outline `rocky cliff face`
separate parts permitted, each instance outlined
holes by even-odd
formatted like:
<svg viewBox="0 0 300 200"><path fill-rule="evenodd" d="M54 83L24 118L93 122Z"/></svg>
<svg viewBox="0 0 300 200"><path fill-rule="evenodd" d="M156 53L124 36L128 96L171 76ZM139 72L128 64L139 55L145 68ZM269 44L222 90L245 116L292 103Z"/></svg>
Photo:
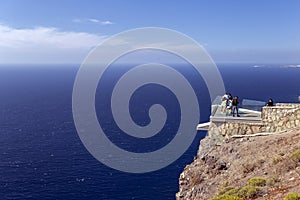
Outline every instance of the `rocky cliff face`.
<svg viewBox="0 0 300 200"><path fill-rule="evenodd" d="M244 199L270 199L274 200L279 199L283 199L289 192L296 192L300 193L300 125L285 131L275 132L269 135L257 136L255 137L247 136L240 138L223 137L222 135L214 134L209 133L207 137L201 141L199 150L193 162L184 169L179 178L179 191L176 195L177 200L186 199L192 199L207 200L212 198L228 196Z"/></svg>

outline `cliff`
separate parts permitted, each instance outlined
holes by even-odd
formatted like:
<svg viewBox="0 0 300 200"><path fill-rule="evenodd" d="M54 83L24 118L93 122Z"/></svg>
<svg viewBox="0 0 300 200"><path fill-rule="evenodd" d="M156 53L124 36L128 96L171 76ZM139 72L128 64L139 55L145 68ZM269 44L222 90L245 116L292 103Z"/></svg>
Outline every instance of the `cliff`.
<svg viewBox="0 0 300 200"><path fill-rule="evenodd" d="M208 135L201 141L199 150L193 162L184 169L179 178L179 191L176 195L177 200L186 199L193 199L205 200L213 198L218 199L251 199L283 199L288 193L295 192L300 193L300 104L279 104L274 107L269 108L267 107L263 108L261 121L256 123L239 121L219 122L213 122L211 119Z"/></svg>

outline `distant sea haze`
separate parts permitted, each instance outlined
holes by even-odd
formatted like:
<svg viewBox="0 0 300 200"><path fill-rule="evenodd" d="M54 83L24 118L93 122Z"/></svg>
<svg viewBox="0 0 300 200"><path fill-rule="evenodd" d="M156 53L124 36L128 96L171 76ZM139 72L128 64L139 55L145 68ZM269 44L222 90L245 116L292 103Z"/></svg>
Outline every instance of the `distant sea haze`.
<svg viewBox="0 0 300 200"><path fill-rule="evenodd" d="M64 67L60 66L50 66L32 67L19 65L21 66L1 66L0 71L0 193L1 199L79 199L123 199L137 199L141 200L154 199L175 199L175 194L178 190L179 175L187 164L191 163L198 149L200 140L205 136L206 132L199 131L189 149L175 162L163 169L154 172L142 174L130 174L114 170L102 164L90 155L81 142L75 128L72 113L72 92L74 80L79 66ZM300 99L300 65L281 64L259 65L255 64L228 64L218 65L227 91L234 96L239 96L240 101L247 99L265 102L271 97L275 102L288 102L299 103ZM167 144L173 138L179 123L176 117L180 115L178 107L170 91L156 85L149 85L138 92L132 102L131 111L134 119L140 124L147 124L149 119L145 114L145 104L156 102L166 106L171 114L166 129L166 133L157 138L147 139L138 142L122 133L118 132L112 118L102 120L103 114L108 113L110 108L102 98L101 93L110 93L111 87L103 88L96 93L96 108L99 120L108 131L108 136L112 142L122 148L135 152L147 152L158 149ZM200 111L199 122L208 121L210 114L210 103L209 94L204 82L201 77L196 75L191 67L176 67L181 68L181 72L191 83L199 100ZM110 82L119 71L117 67L103 81Z"/></svg>

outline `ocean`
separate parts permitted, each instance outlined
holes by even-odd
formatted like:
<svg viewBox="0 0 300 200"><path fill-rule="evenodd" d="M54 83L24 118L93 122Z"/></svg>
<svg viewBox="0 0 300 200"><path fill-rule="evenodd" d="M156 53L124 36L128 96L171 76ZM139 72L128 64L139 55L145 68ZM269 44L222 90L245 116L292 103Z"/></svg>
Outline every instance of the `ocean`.
<svg viewBox="0 0 300 200"><path fill-rule="evenodd" d="M125 173L108 167L97 160L87 151L77 134L72 115L72 93L73 85L79 65L1 65L0 70L0 199L91 199L112 200L123 199L175 199L175 194L178 190L178 179L185 166L193 161L198 149L200 140L206 135L206 131L198 131L193 142L190 147L178 160L164 168L157 171L140 174ZM148 139L134 139L123 134L114 134L119 132L109 110L109 95L112 89L109 83L114 83L124 71L117 67L102 80L108 83L106 88L98 88L96 95L96 109L99 121L110 132L107 136L113 143L122 148L137 153L154 151L168 144L176 132L180 116L177 102L173 94L167 89L158 85L147 85L137 92L132 101L132 117L139 125L145 125L150 122L146 114L150 104L158 103L165 106L169 117L164 128L165 133ZM276 102L288 102L299 103L300 89L300 69L298 65L282 64L218 64L227 92L239 96L240 100L247 99L267 102L270 97ZM209 120L210 110L210 100L208 91L201 77L197 76L194 70L179 66L174 67L188 79L198 97L200 110L199 122L205 122Z"/></svg>

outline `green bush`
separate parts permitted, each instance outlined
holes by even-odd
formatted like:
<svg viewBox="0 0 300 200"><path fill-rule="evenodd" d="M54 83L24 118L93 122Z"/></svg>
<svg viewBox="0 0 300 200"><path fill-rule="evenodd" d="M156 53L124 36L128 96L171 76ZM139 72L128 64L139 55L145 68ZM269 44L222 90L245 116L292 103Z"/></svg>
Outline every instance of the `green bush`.
<svg viewBox="0 0 300 200"><path fill-rule="evenodd" d="M233 189L226 192L225 195L229 195L238 196L239 189L235 188L233 188Z"/></svg>
<svg viewBox="0 0 300 200"><path fill-rule="evenodd" d="M248 180L248 185L251 186L255 186L253 187L258 186L262 186L266 185L266 179L261 177L254 177Z"/></svg>
<svg viewBox="0 0 300 200"><path fill-rule="evenodd" d="M261 191L261 186L265 186L267 181L265 178L259 177L254 177L248 180L248 184L244 187L240 188L236 188L236 187L225 184L221 187L218 190L218 196L215 198L209 200L229 200L248 199L253 198L259 196L262 190ZM276 180L278 179L274 178L268 182L270 182L272 184L273 184L278 181Z"/></svg>
<svg viewBox="0 0 300 200"><path fill-rule="evenodd" d="M249 185L246 186L242 188L238 191L238 196L242 198L252 198L258 195L260 191L260 188L258 187L253 186Z"/></svg>
<svg viewBox="0 0 300 200"><path fill-rule="evenodd" d="M284 199L285 200L300 200L300 194L292 192L293 193L289 193Z"/></svg>
<svg viewBox="0 0 300 200"><path fill-rule="evenodd" d="M232 186L225 186L227 187L222 187L218 189L218 195L221 195L228 194L228 192L230 192L232 190L236 190L236 188Z"/></svg>
<svg viewBox="0 0 300 200"><path fill-rule="evenodd" d="M243 200L243 199L237 196L231 195L222 195L220 196L219 196L215 198L211 198L210 200Z"/></svg>

